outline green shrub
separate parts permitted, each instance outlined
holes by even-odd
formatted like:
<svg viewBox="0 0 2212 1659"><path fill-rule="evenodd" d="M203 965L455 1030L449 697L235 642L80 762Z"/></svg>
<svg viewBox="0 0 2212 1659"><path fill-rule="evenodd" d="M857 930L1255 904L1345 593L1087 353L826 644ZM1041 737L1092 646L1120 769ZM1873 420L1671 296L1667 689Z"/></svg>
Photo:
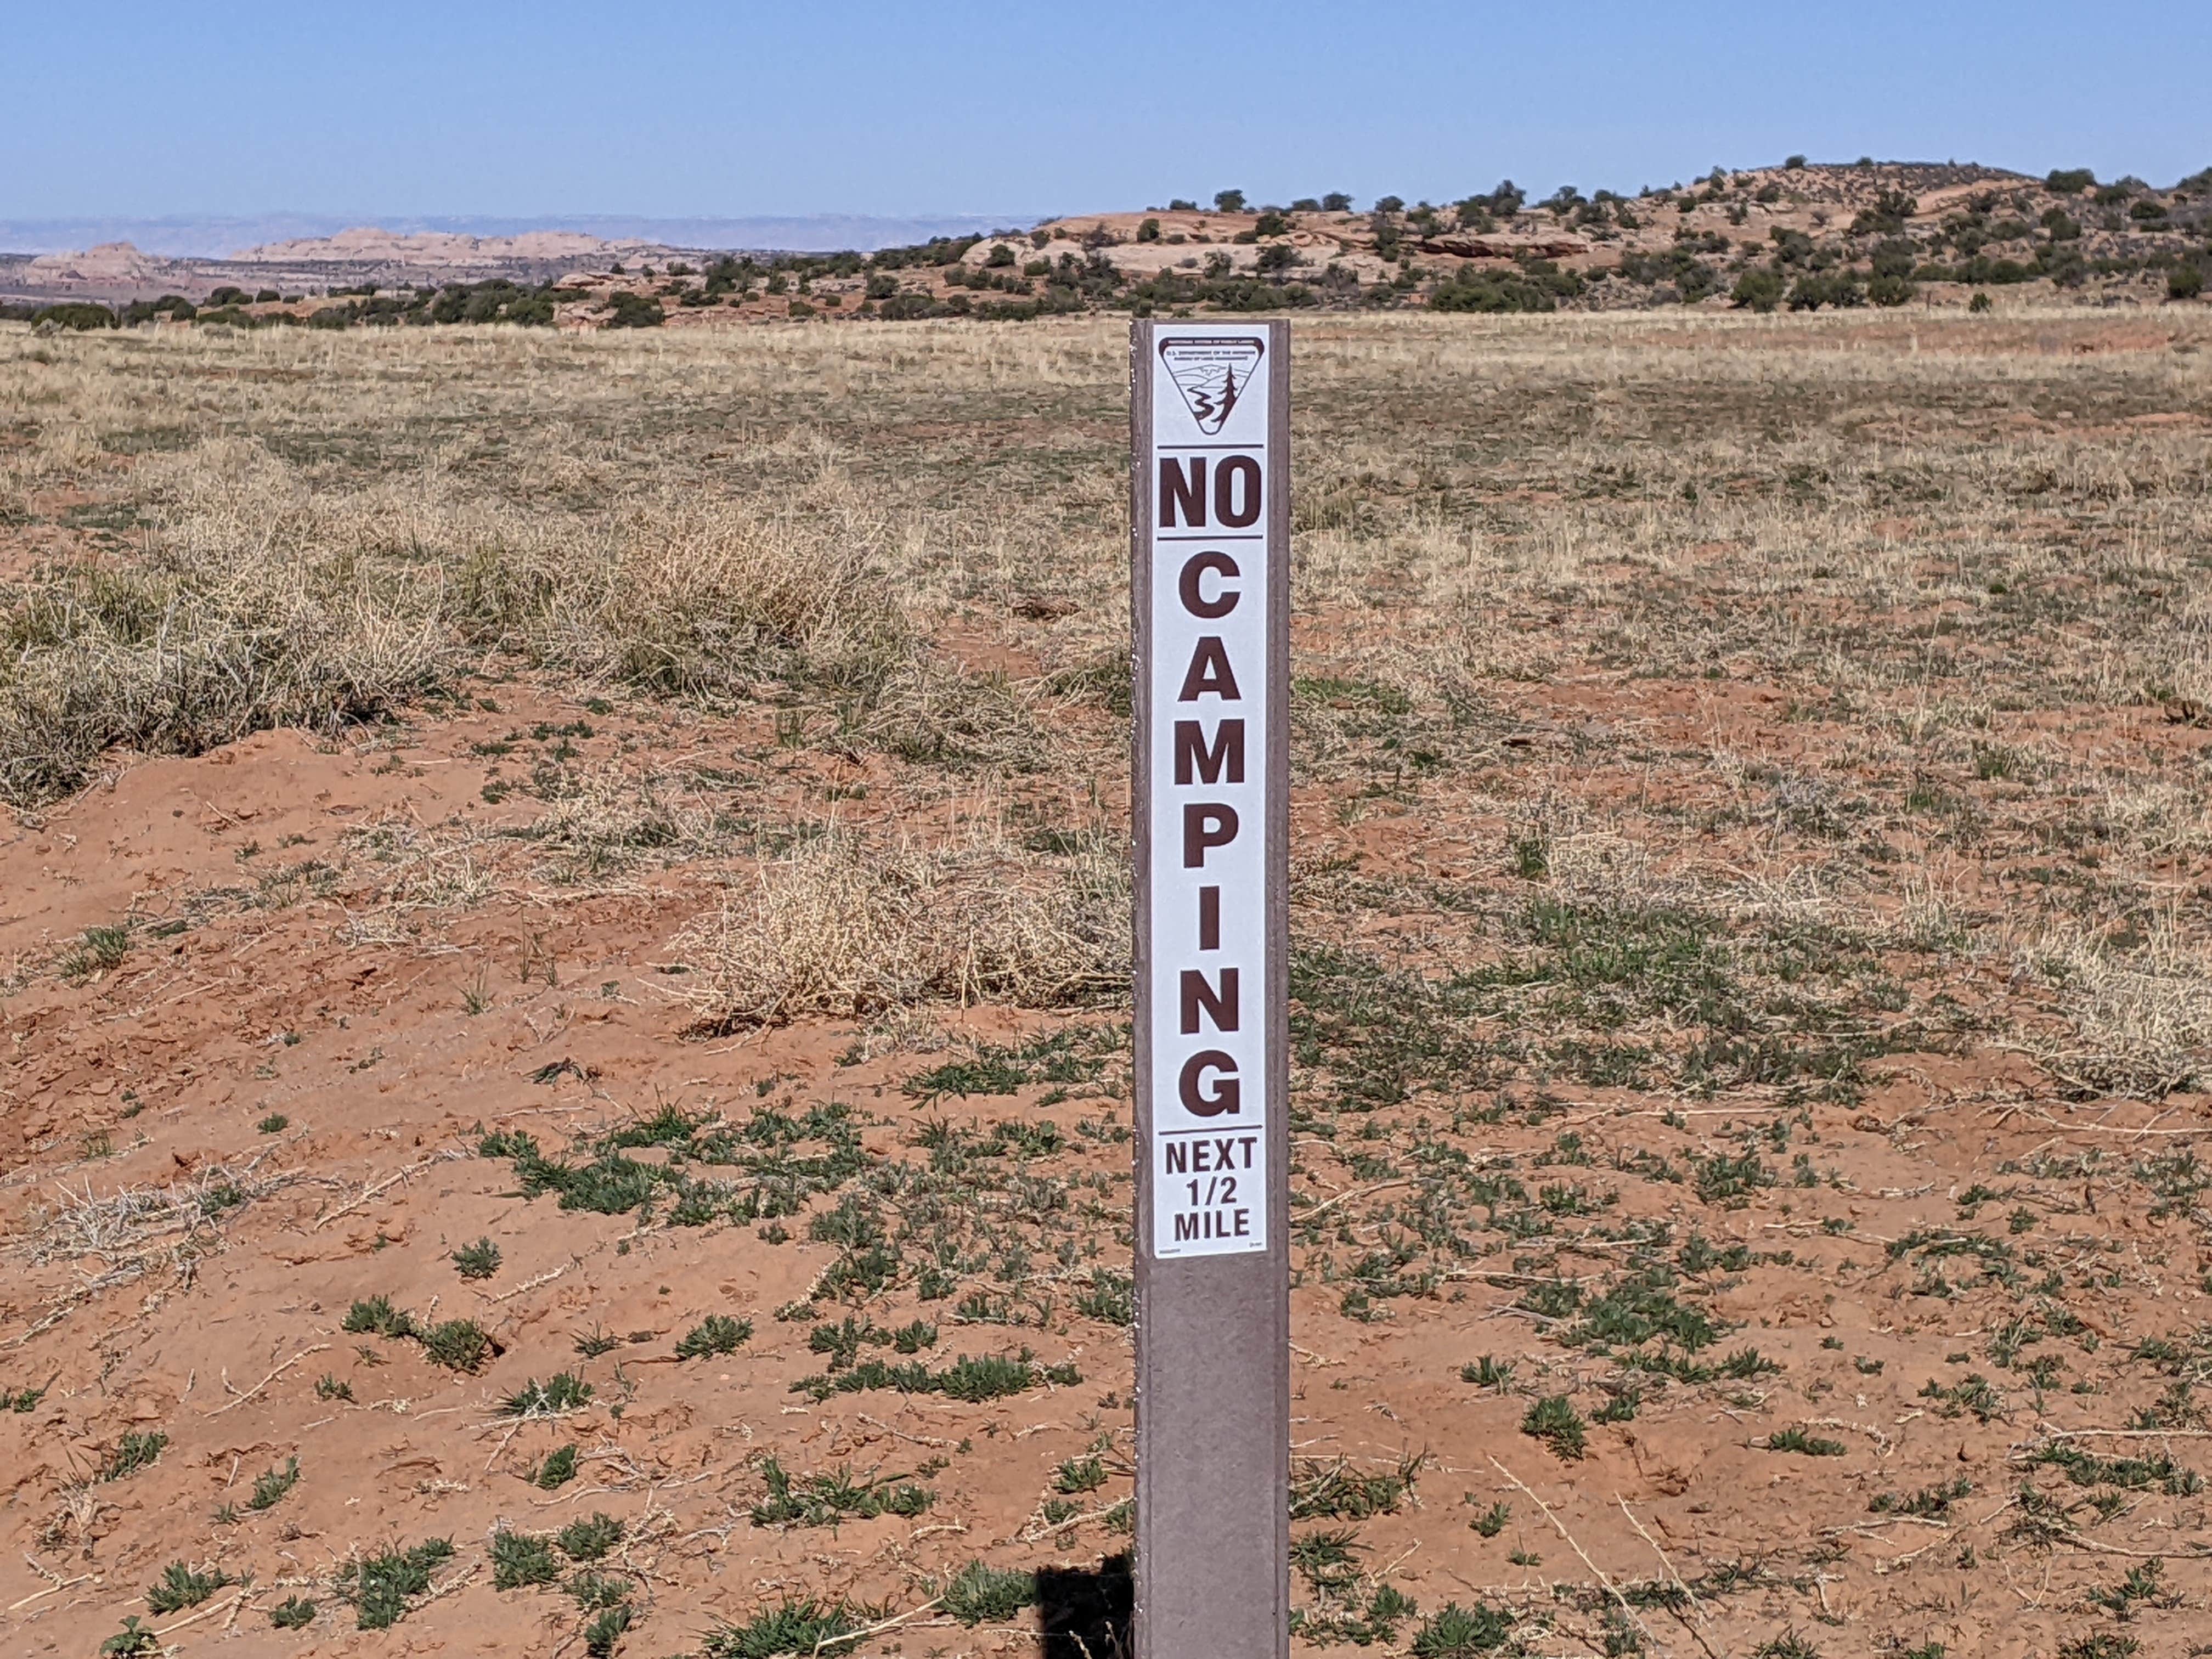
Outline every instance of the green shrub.
<svg viewBox="0 0 2212 1659"><path fill-rule="evenodd" d="M1158 242L1162 239L1162 227L1158 218L1148 216L1140 222L1134 238L1139 243ZM1009 257L1004 263L1012 264L1011 251L1002 246L994 252L994 259L1000 252L1007 253Z"/></svg>
<svg viewBox="0 0 2212 1659"><path fill-rule="evenodd" d="M52 324L59 328L79 331L116 328L118 325L116 314L106 307L87 302L64 302L41 307L33 314L33 324Z"/></svg>
<svg viewBox="0 0 2212 1659"><path fill-rule="evenodd" d="M2177 263L2168 272L2167 289L2168 297L2178 301L2197 298L2203 291L2205 281L2200 265L2191 262Z"/></svg>
<svg viewBox="0 0 2212 1659"><path fill-rule="evenodd" d="M1732 302L1737 308L1748 308L1759 313L1773 312L1784 296L1785 286L1782 273L1768 266L1753 266L1744 270L1738 278L1731 295Z"/></svg>
<svg viewBox="0 0 2212 1659"><path fill-rule="evenodd" d="M617 328L640 328L661 326L665 321L665 309L656 298L622 291L612 297L607 326Z"/></svg>
<svg viewBox="0 0 2212 1659"><path fill-rule="evenodd" d="M1231 189L1217 192L1213 198L1215 209L1223 214L1233 214L1243 212L1246 204L1245 191Z"/></svg>
<svg viewBox="0 0 2212 1659"><path fill-rule="evenodd" d="M317 1604L310 1600L295 1594L270 1610L270 1621L275 1627L282 1629L301 1629L313 1622L317 1610Z"/></svg>
<svg viewBox="0 0 2212 1659"><path fill-rule="evenodd" d="M348 1334L376 1335L392 1338L410 1337L416 1334L411 1316L395 1308L387 1296L380 1295L354 1301L342 1322L342 1329Z"/></svg>
<svg viewBox="0 0 2212 1659"><path fill-rule="evenodd" d="M1972 296L1967 307L1970 313L1986 313L1993 309L1993 301L1988 294L1978 292Z"/></svg>
<svg viewBox="0 0 2212 1659"><path fill-rule="evenodd" d="M1876 275L1868 283L1867 298L1877 307L1895 307L1909 302L1917 293L1917 285L1907 276L1893 275Z"/></svg>

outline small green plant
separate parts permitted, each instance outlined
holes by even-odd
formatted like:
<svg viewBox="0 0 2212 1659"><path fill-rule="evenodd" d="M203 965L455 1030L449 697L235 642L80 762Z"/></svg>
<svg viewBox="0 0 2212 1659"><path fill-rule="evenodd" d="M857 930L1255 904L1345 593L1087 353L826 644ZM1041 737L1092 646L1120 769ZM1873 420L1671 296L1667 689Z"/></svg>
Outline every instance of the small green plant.
<svg viewBox="0 0 2212 1659"><path fill-rule="evenodd" d="M247 1506L255 1511L263 1511L273 1507L292 1490L300 1479L300 1465L297 1456L289 1457L283 1469L271 1468L255 1479Z"/></svg>
<svg viewBox="0 0 2212 1659"><path fill-rule="evenodd" d="M349 1382L337 1378L333 1374L325 1373L316 1382L315 1391L318 1398L325 1401L351 1401L354 1397Z"/></svg>
<svg viewBox="0 0 2212 1659"><path fill-rule="evenodd" d="M160 1431L126 1432L100 1467L98 1478L105 1482L121 1479L156 1462L169 1442L169 1436Z"/></svg>
<svg viewBox="0 0 2212 1659"><path fill-rule="evenodd" d="M317 1604L312 1600L295 1595L288 1598L270 1611L272 1626L283 1629L301 1629L312 1623L316 1616Z"/></svg>
<svg viewBox="0 0 2212 1659"><path fill-rule="evenodd" d="M1348 1459L1341 1458L1330 1464L1308 1459L1292 1465L1289 1485L1290 1518L1294 1521L1326 1518L1361 1520L1395 1511L1413 1490L1419 1472L1428 1461L1425 1452L1407 1456L1393 1468L1365 1474L1353 1468Z"/></svg>
<svg viewBox="0 0 2212 1659"><path fill-rule="evenodd" d="M1085 1493L1097 1490L1105 1485L1107 1472L1101 1458L1093 1455L1079 1459L1072 1458L1062 1462L1056 1471L1054 1484L1055 1491L1065 1494Z"/></svg>
<svg viewBox="0 0 2212 1659"><path fill-rule="evenodd" d="M572 1522L561 1530L556 1538L561 1550L574 1560L586 1562L600 1560L621 1540L624 1531L622 1522L597 1511L588 1518Z"/></svg>
<svg viewBox="0 0 2212 1659"><path fill-rule="evenodd" d="M576 1472L579 1453L578 1448L573 1443L564 1445L550 1453L531 1477L532 1484L544 1490L555 1490L574 1479Z"/></svg>
<svg viewBox="0 0 2212 1659"><path fill-rule="evenodd" d="M620 1638L629 1629L634 1619L633 1610L626 1605L616 1605L601 1611L582 1632L587 1659L608 1659L614 1654Z"/></svg>
<svg viewBox="0 0 2212 1659"><path fill-rule="evenodd" d="M489 1279L497 1273L502 1260L502 1254L496 1243L487 1236L453 1252L451 1257L459 1275L464 1279L474 1280Z"/></svg>
<svg viewBox="0 0 2212 1659"><path fill-rule="evenodd" d="M79 944L64 955L57 964L59 972L70 981L80 981L98 972L112 970L124 961L131 951L131 930L128 923L88 927L82 932Z"/></svg>
<svg viewBox="0 0 2212 1659"><path fill-rule="evenodd" d="M125 1616L121 1630L104 1640L98 1652L105 1659L120 1655L125 1659L137 1659L137 1656L157 1656L162 1652L162 1644L154 1630L142 1626L139 1615Z"/></svg>
<svg viewBox="0 0 2212 1659"><path fill-rule="evenodd" d="M501 1529L494 1534L490 1545L495 1589L510 1589L556 1582L561 1571L550 1541L543 1536Z"/></svg>
<svg viewBox="0 0 2212 1659"><path fill-rule="evenodd" d="M379 1295L354 1301L342 1323L342 1329L349 1334L374 1335L390 1338L406 1338L417 1334L411 1316L395 1308L387 1296Z"/></svg>
<svg viewBox="0 0 2212 1659"><path fill-rule="evenodd" d="M1811 1456L1839 1456L1846 1455L1848 1449L1843 1443L1811 1435L1804 1428L1793 1428L1769 1434L1766 1449L1773 1451L1794 1453Z"/></svg>
<svg viewBox="0 0 2212 1659"><path fill-rule="evenodd" d="M835 1526L846 1519L872 1519L887 1513L909 1518L925 1512L935 1502L935 1493L928 1487L896 1476L855 1480L847 1469L794 1478L772 1456L761 1465L768 1495L750 1511L755 1526Z"/></svg>
<svg viewBox="0 0 2212 1659"><path fill-rule="evenodd" d="M1416 1659L1468 1659L1504 1648L1509 1640L1514 1615L1478 1601L1472 1609L1462 1608L1455 1601L1425 1620L1412 1640L1410 1650Z"/></svg>
<svg viewBox="0 0 2212 1659"><path fill-rule="evenodd" d="M458 1319L441 1323L422 1333L421 1340L425 1356L434 1363L449 1370L473 1373L495 1352L489 1336L473 1320Z"/></svg>
<svg viewBox="0 0 2212 1659"><path fill-rule="evenodd" d="M1020 1610L1036 1604L1039 1592L1035 1573L993 1568L973 1560L939 1589L944 1610L967 1626L987 1622L1002 1622Z"/></svg>
<svg viewBox="0 0 2212 1659"><path fill-rule="evenodd" d="M45 1396L47 1389L44 1387L33 1389L29 1388L10 1392L0 1390L0 1408L15 1413L27 1413L34 1410Z"/></svg>
<svg viewBox="0 0 2212 1659"><path fill-rule="evenodd" d="M280 1113L272 1113L261 1119L256 1126L258 1132L264 1134L274 1134L281 1133L289 1126L289 1118Z"/></svg>
<svg viewBox="0 0 2212 1659"><path fill-rule="evenodd" d="M1470 1521L1470 1527L1482 1537L1492 1538L1499 1534L1511 1516L1510 1504L1500 1499Z"/></svg>
<svg viewBox="0 0 2212 1659"><path fill-rule="evenodd" d="M356 1606L357 1627L365 1630L387 1629L403 1618L411 1600L428 1591L433 1571L454 1553L451 1540L431 1538L408 1548L391 1547L368 1557L345 1563L336 1577L338 1589Z"/></svg>
<svg viewBox="0 0 2212 1659"><path fill-rule="evenodd" d="M1522 1433L1545 1442L1556 1455L1567 1461L1579 1461L1586 1453L1586 1424L1566 1395L1540 1397L1527 1412L1521 1425Z"/></svg>
<svg viewBox="0 0 2212 1659"><path fill-rule="evenodd" d="M1754 1659L1820 1659L1819 1650L1793 1630L1771 1639L1754 1650Z"/></svg>
<svg viewBox="0 0 2212 1659"><path fill-rule="evenodd" d="M688 1332L677 1344L676 1357L680 1360L731 1354L751 1337L753 1328L750 1321L723 1315L710 1315Z"/></svg>
<svg viewBox="0 0 2212 1659"><path fill-rule="evenodd" d="M1462 1381L1504 1393L1510 1386L1515 1371L1515 1362L1499 1360L1492 1356L1486 1355L1476 1361L1462 1365L1459 1374Z"/></svg>
<svg viewBox="0 0 2212 1659"><path fill-rule="evenodd" d="M240 1581L217 1570L198 1571L180 1560L171 1562L164 1571L161 1579L146 1591L145 1599L150 1610L156 1614L167 1614L202 1604L221 1589Z"/></svg>
<svg viewBox="0 0 2212 1659"><path fill-rule="evenodd" d="M842 1600L824 1603L811 1596L800 1598L787 1597L778 1607L764 1609L743 1626L725 1626L709 1632L700 1649L701 1659L775 1659L775 1656L831 1656L849 1653L852 1644L845 1639L870 1622L866 1610Z"/></svg>
<svg viewBox="0 0 2212 1659"><path fill-rule="evenodd" d="M533 1378L503 1398L498 1408L501 1415L513 1418L543 1417L582 1408L594 1395L594 1386L573 1372L556 1372L542 1382Z"/></svg>

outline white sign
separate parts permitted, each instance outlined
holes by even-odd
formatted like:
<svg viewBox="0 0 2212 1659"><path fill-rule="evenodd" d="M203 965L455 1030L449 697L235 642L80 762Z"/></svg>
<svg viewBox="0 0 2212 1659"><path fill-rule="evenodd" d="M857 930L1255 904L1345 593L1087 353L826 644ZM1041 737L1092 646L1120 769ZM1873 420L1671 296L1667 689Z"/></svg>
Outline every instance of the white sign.
<svg viewBox="0 0 2212 1659"><path fill-rule="evenodd" d="M1267 1013L1275 988L1268 983L1267 852L1271 618L1268 477L1269 373L1267 329L1210 323L1157 327L1151 459L1149 741L1151 1099L1150 1166L1155 1257L1164 1259L1266 1251L1267 1242Z"/></svg>

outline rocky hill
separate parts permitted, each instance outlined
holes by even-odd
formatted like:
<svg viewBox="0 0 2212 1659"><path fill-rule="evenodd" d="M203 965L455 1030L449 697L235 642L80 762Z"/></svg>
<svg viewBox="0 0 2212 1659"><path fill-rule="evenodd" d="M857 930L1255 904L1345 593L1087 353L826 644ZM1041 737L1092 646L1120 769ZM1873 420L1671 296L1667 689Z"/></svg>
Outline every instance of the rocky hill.
<svg viewBox="0 0 2212 1659"><path fill-rule="evenodd" d="M2212 168L2160 190L2133 178L2102 183L2086 169L2032 176L1968 163L1810 165L1797 159L1629 195L1564 186L1539 202L1510 182L1443 204L1386 197L1361 209L1343 195L1261 205L1225 191L1206 209L1195 204L1060 217L1025 230L945 237L870 252L765 254L686 250L554 231L498 238L357 231L252 249L226 262L155 260L124 245L0 264L0 296L133 301L115 320L191 320L209 301L233 325L312 322L320 326L489 320L580 327L694 325L780 319L1025 319L1103 308L1146 314L1415 307L1489 312L1701 306L1764 311L1874 305L1974 306L2095 298L2116 303L2195 299L2212 260ZM101 325L102 316L79 307L76 325Z"/></svg>

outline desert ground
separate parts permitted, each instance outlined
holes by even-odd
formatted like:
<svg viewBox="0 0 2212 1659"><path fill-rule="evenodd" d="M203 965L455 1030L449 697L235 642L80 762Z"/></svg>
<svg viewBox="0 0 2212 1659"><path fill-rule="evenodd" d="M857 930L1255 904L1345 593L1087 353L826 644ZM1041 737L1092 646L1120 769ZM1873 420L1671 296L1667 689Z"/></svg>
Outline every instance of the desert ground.
<svg viewBox="0 0 2212 1659"><path fill-rule="evenodd" d="M1125 324L1082 319L714 330L0 331L0 1647L20 1655L1117 1656L1131 1517ZM1301 1653L2107 1658L2205 1651L2212 1382L2212 312L1998 307L1991 312L1312 315L1295 324L1293 1589Z"/></svg>

